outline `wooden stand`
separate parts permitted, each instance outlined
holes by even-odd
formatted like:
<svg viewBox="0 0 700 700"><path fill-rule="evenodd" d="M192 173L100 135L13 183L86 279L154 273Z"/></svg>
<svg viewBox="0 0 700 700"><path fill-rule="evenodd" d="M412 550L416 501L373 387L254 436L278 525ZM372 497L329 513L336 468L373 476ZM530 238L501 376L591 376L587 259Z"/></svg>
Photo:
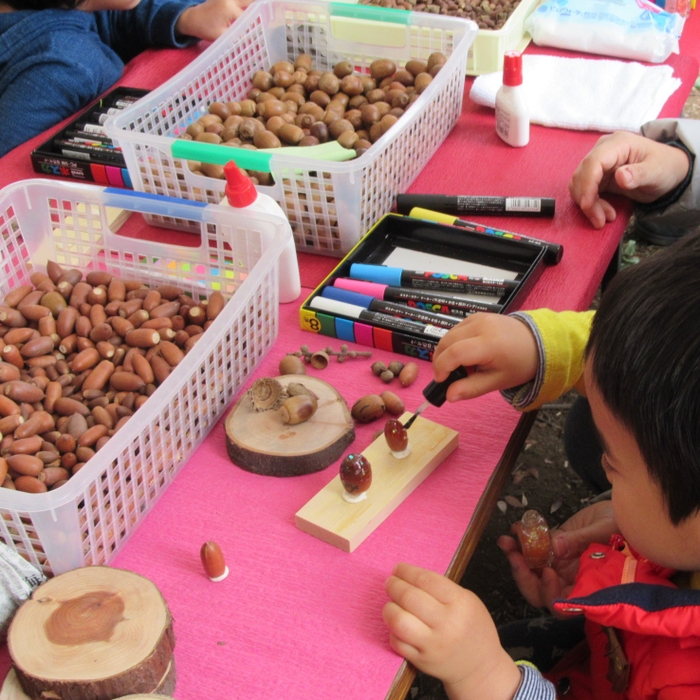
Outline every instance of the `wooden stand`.
<svg viewBox="0 0 700 700"><path fill-rule="evenodd" d="M15 615L8 633L8 645L14 668L23 691L32 699L57 698L64 700L108 700L135 693L157 693L172 695L175 684L175 671L173 655L174 639L171 616L157 587L149 580L132 572L100 566L77 569L51 579L37 588Z"/></svg>
<svg viewBox="0 0 700 700"><path fill-rule="evenodd" d="M411 454L403 459L396 459L389 449L383 433L361 453L369 460L372 468L372 483L365 500L355 503L347 503L342 496L343 488L338 475L296 513L295 521L298 528L350 553L388 517L391 512L458 446L458 432L423 418L419 416L408 431ZM403 424L412 414L406 413L400 419Z"/></svg>
<svg viewBox="0 0 700 700"><path fill-rule="evenodd" d="M318 407L315 413L308 421L294 425L287 425L282 422L279 410L254 412L246 394L235 404L225 421L228 454L233 463L246 470L258 474L272 476L294 476L316 472L327 467L339 458L355 437L354 423L344 399L331 385L314 377L303 375L283 375L275 378L285 386L291 382L300 383L315 393L318 398Z"/></svg>

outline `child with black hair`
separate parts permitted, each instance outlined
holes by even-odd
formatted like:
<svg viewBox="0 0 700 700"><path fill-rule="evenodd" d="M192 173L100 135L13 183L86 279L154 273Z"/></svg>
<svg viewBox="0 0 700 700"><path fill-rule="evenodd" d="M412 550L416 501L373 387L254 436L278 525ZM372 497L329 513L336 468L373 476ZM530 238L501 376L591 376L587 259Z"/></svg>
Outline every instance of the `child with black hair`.
<svg viewBox="0 0 700 700"><path fill-rule="evenodd" d="M612 486L611 502L597 503L573 517L553 538L555 561L539 575L529 570L513 539L504 536L498 544L506 551L519 587L530 603L548 606L562 616L584 616L586 641L546 674L551 683L529 664L516 664L503 649L490 616L476 596L438 574L400 563L385 585L390 598L383 611L393 648L423 671L442 680L450 699L520 700L558 697L604 700L682 700L700 697L700 589L700 477L700 288L696 282L700 261L700 234L691 234L662 252L616 275L595 314L556 313L544 310L509 317L480 314L472 316L443 337L435 357L435 376L439 381L458 365L475 366L486 376L492 368L502 368L504 386L516 386L515 395L529 392L538 372L544 372L541 388L580 386L588 396L596 428L604 448L603 467ZM542 362L541 349L555 338L563 342L557 362Z"/></svg>
<svg viewBox="0 0 700 700"><path fill-rule="evenodd" d="M199 39L216 40L241 13L248 2L244 0L85 0L3 0L0 6L0 156L78 111L111 87L121 76L125 63L148 47L184 47Z"/></svg>

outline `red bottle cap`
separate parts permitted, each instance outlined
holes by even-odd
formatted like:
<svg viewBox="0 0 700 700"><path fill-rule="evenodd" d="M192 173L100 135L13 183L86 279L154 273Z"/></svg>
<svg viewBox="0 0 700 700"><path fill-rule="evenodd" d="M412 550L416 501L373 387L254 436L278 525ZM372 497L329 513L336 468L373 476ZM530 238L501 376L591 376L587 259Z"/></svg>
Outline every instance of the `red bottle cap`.
<svg viewBox="0 0 700 700"><path fill-rule="evenodd" d="M225 194L231 206L237 208L243 208L255 202L258 195L255 186L250 178L244 174L234 161L231 161L224 166L224 172L226 180Z"/></svg>
<svg viewBox="0 0 700 700"><path fill-rule="evenodd" d="M522 84L522 54L515 51L509 51L504 53L503 81L503 85L508 86L516 86Z"/></svg>

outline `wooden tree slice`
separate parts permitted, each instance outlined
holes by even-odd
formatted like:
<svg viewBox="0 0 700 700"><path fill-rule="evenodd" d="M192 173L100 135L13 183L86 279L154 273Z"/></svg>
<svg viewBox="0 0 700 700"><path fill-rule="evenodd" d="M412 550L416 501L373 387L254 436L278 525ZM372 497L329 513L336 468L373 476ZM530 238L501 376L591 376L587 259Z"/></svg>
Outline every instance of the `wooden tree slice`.
<svg viewBox="0 0 700 700"><path fill-rule="evenodd" d="M315 413L308 421L294 425L285 425L282 421L279 410L255 412L247 394L238 400L227 417L225 423L228 455L234 464L253 473L272 476L294 476L316 472L325 468L341 457L347 447L355 438L354 423L344 398L329 384L316 378L305 375L283 375L275 378L286 387L291 382L299 382L318 396L318 407Z"/></svg>
<svg viewBox="0 0 700 700"><path fill-rule="evenodd" d="M20 685L28 696L36 700L57 697L63 700L105 700L136 693L164 692L170 694L174 688L173 635L171 616L162 595L151 581L132 572L100 566L76 569L51 579L36 589L15 615L8 633L8 647Z"/></svg>

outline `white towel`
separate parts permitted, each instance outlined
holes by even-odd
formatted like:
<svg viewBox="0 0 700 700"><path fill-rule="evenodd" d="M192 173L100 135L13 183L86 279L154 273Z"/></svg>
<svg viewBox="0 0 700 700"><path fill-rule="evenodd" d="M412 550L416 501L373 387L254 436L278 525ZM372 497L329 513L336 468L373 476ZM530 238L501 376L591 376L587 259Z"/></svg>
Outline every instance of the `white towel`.
<svg viewBox="0 0 700 700"><path fill-rule="evenodd" d="M681 80L673 77L672 67L666 65L648 66L638 63L603 59L567 58L539 55L523 55L523 87L530 108L530 122L554 127L609 132L620 129L638 132L645 122L656 118L666 101L681 84ZM476 77L469 96L478 104L494 107L496 93L502 82L502 71Z"/></svg>

